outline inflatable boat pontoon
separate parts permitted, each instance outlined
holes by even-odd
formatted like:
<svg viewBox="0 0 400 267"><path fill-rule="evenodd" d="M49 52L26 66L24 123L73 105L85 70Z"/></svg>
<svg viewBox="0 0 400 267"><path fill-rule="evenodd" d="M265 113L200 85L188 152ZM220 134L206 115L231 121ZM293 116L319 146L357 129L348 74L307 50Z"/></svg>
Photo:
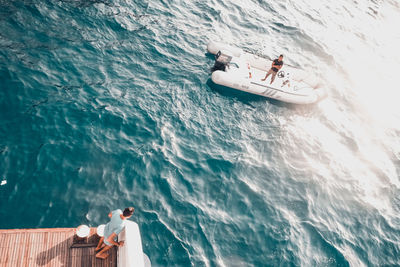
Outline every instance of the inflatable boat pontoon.
<svg viewBox="0 0 400 267"><path fill-rule="evenodd" d="M265 81L261 81L271 67L272 61L263 57L243 51L241 49L217 42L210 42L207 48L208 52L214 54L216 59L211 78L214 83L220 85L286 102L298 104L308 104L316 102L326 96L326 90L320 87L318 81L300 69L284 64L277 74L273 83L270 84L272 74Z"/></svg>

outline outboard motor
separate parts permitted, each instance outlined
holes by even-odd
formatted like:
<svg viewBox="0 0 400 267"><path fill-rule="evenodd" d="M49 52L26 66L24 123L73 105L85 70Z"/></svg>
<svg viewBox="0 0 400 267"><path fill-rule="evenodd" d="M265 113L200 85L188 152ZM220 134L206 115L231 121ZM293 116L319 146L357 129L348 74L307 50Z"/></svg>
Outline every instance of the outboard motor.
<svg viewBox="0 0 400 267"><path fill-rule="evenodd" d="M211 68L211 72L217 71L218 70L225 71L232 58L233 57L220 51L218 51L218 52L215 56L215 63L213 67Z"/></svg>

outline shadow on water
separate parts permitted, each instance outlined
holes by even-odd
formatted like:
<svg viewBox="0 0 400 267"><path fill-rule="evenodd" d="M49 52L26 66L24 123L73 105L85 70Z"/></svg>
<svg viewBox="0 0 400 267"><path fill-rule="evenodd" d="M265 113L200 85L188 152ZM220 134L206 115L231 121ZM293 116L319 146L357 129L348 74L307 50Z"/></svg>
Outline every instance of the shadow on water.
<svg viewBox="0 0 400 267"><path fill-rule="evenodd" d="M207 58L214 59L215 59L215 55L209 52L207 52L204 54Z"/></svg>

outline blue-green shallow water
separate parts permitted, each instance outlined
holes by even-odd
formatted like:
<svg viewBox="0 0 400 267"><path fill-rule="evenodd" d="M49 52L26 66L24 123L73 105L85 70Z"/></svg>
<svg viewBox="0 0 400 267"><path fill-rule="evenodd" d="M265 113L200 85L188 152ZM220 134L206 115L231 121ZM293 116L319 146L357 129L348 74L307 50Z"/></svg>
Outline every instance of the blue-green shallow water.
<svg viewBox="0 0 400 267"><path fill-rule="evenodd" d="M205 1L0 1L0 228L73 227L83 223L93 226L106 222L109 210L132 205L137 209L132 219L139 223L145 252L155 266L364 266L400 265L399 175L400 165L400 122L395 68L400 64L398 48L400 37L397 29L400 7L397 1L324 1L311 4L306 1ZM290 105L213 86L209 81L209 71L214 59L205 53L208 40L219 40L273 57L285 53L285 62L298 66L320 77L330 96L318 104L303 107Z"/></svg>

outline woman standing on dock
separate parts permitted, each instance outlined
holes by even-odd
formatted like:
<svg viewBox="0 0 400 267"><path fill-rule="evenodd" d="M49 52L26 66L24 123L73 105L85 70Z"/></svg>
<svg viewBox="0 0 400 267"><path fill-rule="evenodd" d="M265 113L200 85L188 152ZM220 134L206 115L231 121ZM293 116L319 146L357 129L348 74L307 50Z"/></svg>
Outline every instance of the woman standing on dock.
<svg viewBox="0 0 400 267"><path fill-rule="evenodd" d="M113 245L118 246L123 246L124 242L122 241L117 242L117 237L120 232L124 229L125 225L125 220L131 217L134 211L134 207L125 208L123 212L119 209L112 211L107 215L111 218L109 223L106 224L104 230L104 236L100 239L98 244L95 250L96 251L100 250L96 255L97 258L105 259L109 256L106 253Z"/></svg>

